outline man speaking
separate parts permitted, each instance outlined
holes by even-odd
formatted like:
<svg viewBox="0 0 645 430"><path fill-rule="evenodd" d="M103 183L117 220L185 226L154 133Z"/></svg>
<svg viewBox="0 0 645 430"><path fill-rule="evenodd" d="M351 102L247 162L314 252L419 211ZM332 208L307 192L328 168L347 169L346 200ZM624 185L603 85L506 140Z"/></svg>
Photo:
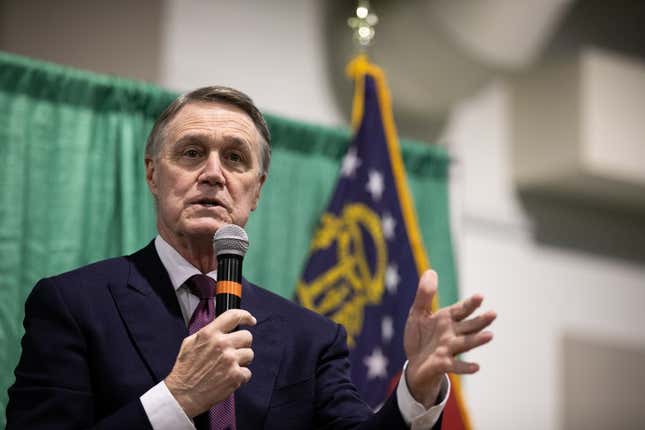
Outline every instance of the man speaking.
<svg viewBox="0 0 645 430"><path fill-rule="evenodd" d="M446 371L461 374L477 372L478 366L454 357L490 341L493 334L484 330L496 317L492 311L470 318L483 299L478 294L433 314L429 311L437 286L437 275L429 270L422 277L405 327L404 343L407 359L397 389L376 414L361 400L349 377L349 363L344 329L339 325L244 280L241 309L231 309L214 318L213 299L217 262L212 243L214 233L227 224L244 226L258 202L270 163L270 133L260 112L246 95L226 87L205 87L179 97L159 117L148 139L145 152L146 180L156 203L158 235L149 245L131 255L103 261L37 282L26 303L21 359L15 371L16 381L9 391L7 429L276 429L439 428L442 409L450 389Z"/></svg>

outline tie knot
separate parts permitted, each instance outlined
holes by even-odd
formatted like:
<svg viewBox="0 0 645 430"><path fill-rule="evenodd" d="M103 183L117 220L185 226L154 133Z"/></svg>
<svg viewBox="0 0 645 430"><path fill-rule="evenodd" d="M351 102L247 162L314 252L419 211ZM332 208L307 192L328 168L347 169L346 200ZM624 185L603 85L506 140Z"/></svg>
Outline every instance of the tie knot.
<svg viewBox="0 0 645 430"><path fill-rule="evenodd" d="M204 299L209 299L215 297L215 281L211 278L206 275L201 274L197 274L190 277L187 281L187 283L191 293L203 300Z"/></svg>

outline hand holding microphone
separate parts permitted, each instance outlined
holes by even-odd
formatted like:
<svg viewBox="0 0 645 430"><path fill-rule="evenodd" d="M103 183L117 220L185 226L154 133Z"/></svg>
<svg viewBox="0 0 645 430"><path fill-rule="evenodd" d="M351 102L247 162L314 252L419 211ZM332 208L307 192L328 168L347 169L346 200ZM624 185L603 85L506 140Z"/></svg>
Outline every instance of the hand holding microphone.
<svg viewBox="0 0 645 430"><path fill-rule="evenodd" d="M178 356L171 372L165 379L166 386L189 417L194 417L208 410L211 406L224 400L239 387L250 380L252 374L246 366L253 360L252 335L248 330L235 330L239 325L254 326L257 322L249 312L240 309L242 293L242 260L248 248L248 238L245 231L237 225L226 225L219 228L213 239L213 245L218 264L215 298L216 318L194 334L185 338L181 346Z"/></svg>

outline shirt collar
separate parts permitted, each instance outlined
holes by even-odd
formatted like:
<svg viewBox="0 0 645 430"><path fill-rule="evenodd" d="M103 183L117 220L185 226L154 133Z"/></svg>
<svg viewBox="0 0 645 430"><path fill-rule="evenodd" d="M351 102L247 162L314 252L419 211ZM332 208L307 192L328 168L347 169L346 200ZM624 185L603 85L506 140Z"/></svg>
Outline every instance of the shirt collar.
<svg viewBox="0 0 645 430"><path fill-rule="evenodd" d="M176 290L182 286L191 276L202 273L198 269L188 262L184 257L159 235L157 235L154 242L156 250L164 267L167 271L174 289ZM217 271L215 270L205 274L215 280L217 279Z"/></svg>

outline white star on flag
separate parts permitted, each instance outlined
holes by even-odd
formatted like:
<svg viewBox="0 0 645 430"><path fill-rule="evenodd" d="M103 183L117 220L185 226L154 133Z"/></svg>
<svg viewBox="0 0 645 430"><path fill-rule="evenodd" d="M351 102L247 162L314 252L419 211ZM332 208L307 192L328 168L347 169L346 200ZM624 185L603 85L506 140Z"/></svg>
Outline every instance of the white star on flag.
<svg viewBox="0 0 645 430"><path fill-rule="evenodd" d="M375 170L370 170L369 175L368 182L366 188L368 192L372 195L372 199L376 201L380 201L384 188L384 180L383 175L379 172Z"/></svg>
<svg viewBox="0 0 645 430"><path fill-rule="evenodd" d="M397 288L400 281L400 277L398 273L398 268L396 264L389 264L386 269L385 276L385 286L389 293L394 294L397 292Z"/></svg>
<svg viewBox="0 0 645 430"><path fill-rule="evenodd" d="M384 342L389 343L392 338L394 334L393 320L392 317L388 316L384 316L381 323L382 339L383 337Z"/></svg>
<svg viewBox="0 0 645 430"><path fill-rule="evenodd" d="M381 224L384 236L388 240L393 238L396 225L396 221L387 211L383 216L381 220Z"/></svg>
<svg viewBox="0 0 645 430"><path fill-rule="evenodd" d="M367 379L382 378L387 378L387 371L388 359L383 354L380 348L377 348L373 350L372 354L364 358L364 363L367 367Z"/></svg>
<svg viewBox="0 0 645 430"><path fill-rule="evenodd" d="M363 162L357 157L355 148L351 148L344 157L342 161L341 172L342 176L346 177L350 177L354 175L355 171Z"/></svg>

